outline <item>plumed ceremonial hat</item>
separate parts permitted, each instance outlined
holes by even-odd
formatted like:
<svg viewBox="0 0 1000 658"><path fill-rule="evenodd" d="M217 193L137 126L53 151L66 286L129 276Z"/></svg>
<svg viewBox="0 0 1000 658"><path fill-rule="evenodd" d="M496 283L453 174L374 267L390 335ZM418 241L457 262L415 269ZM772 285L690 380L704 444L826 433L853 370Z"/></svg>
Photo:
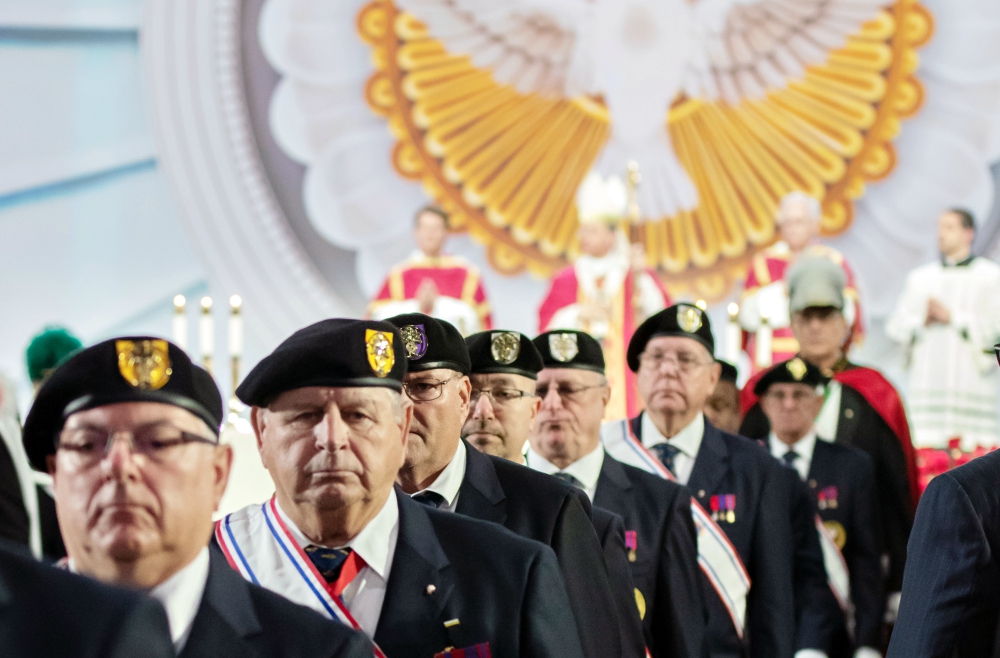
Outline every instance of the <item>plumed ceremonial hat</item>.
<svg viewBox="0 0 1000 658"><path fill-rule="evenodd" d="M23 435L24 446L33 467L42 471L47 470L44 458L54 453L58 433L62 428L67 417L77 412L122 402L160 402L180 407L200 418L218 435L223 418L222 396L210 374L192 362L182 349L166 340L145 336L134 336L110 339L77 352L57 367L40 389L25 421Z"/></svg>
<svg viewBox="0 0 1000 658"><path fill-rule="evenodd" d="M541 354L543 363L545 368L566 368L588 370L604 374L605 370L605 361L601 344L594 338L585 332L573 330L553 330L541 334L533 340L535 346Z"/></svg>
<svg viewBox="0 0 1000 658"><path fill-rule="evenodd" d="M738 377L738 370L734 365L726 361L717 359L716 361L720 364L721 370L720 381L728 381L736 384Z"/></svg>
<svg viewBox="0 0 1000 658"><path fill-rule="evenodd" d="M58 365L67 357L83 347L82 341L65 328L56 326L48 326L31 340L25 352L25 358L30 380L34 382L40 382Z"/></svg>
<svg viewBox="0 0 1000 658"><path fill-rule="evenodd" d="M398 328L402 338L401 354L405 355L408 365L408 371L413 372L443 368L453 370L468 376L471 369L470 356L464 339L458 329L448 322L420 313L409 313L387 318L386 321Z"/></svg>
<svg viewBox="0 0 1000 658"><path fill-rule="evenodd" d="M471 362L471 374L514 374L537 380L537 373L543 368L542 356L529 337L518 332L498 330L492 330L471 335L465 339Z"/></svg>
<svg viewBox="0 0 1000 658"><path fill-rule="evenodd" d="M813 387L825 386L829 382L829 378L825 376L819 368L798 357L777 364L764 374L754 386L754 394L758 397L763 396L773 384L784 383L804 384Z"/></svg>
<svg viewBox="0 0 1000 658"><path fill-rule="evenodd" d="M706 347L710 354L714 354L714 340L708 315L697 306L685 303L679 303L649 317L636 329L629 343L627 351L627 364L634 373L639 369L639 358L650 339L661 336L679 336L693 339Z"/></svg>
<svg viewBox="0 0 1000 658"><path fill-rule="evenodd" d="M403 377L406 371L406 361L403 357L402 338L394 326L386 322L350 319L327 319L308 326L294 333L254 367L236 390L237 397L247 405L266 406L278 395L289 390L313 386L336 387L383 387L401 391Z"/></svg>

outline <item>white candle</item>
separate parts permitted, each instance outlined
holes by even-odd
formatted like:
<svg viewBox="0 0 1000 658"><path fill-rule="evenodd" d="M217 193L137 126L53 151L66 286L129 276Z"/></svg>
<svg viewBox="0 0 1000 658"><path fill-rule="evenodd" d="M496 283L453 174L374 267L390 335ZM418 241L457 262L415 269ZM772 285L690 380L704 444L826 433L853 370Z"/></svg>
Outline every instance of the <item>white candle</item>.
<svg viewBox="0 0 1000 658"><path fill-rule="evenodd" d="M231 357L238 357L242 355L243 347L243 325L241 312L242 301L240 295L234 295L230 297L230 313L228 329L228 340L229 352Z"/></svg>
<svg viewBox="0 0 1000 658"><path fill-rule="evenodd" d="M766 368L771 366L773 362L772 347L772 330L767 316L762 314L761 317L760 325L755 335L756 344L755 357L755 361L758 368Z"/></svg>
<svg viewBox="0 0 1000 658"><path fill-rule="evenodd" d="M206 296L201 299L201 303L202 313L199 324L199 346L203 362L207 368L211 367L212 358L214 351L214 327L211 312L212 302L211 298Z"/></svg>
<svg viewBox="0 0 1000 658"><path fill-rule="evenodd" d="M172 334L173 342L183 350L187 350L187 341L188 327L186 313L186 298L179 294L174 297L174 313L172 327Z"/></svg>
<svg viewBox="0 0 1000 658"><path fill-rule="evenodd" d="M735 303L730 303L727 307L729 319L726 329L725 356L726 360L734 365L738 365L742 341L741 329L738 320L739 306Z"/></svg>

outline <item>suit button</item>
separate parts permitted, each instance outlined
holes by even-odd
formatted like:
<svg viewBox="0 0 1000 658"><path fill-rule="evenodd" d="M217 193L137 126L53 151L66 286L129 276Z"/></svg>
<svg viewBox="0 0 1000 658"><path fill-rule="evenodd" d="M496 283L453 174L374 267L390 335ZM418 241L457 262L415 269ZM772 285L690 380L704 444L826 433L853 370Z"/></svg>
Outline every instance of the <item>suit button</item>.
<svg viewBox="0 0 1000 658"><path fill-rule="evenodd" d="M854 410L849 408L844 410L844 416L848 419L852 419L854 416Z"/></svg>
<svg viewBox="0 0 1000 658"><path fill-rule="evenodd" d="M814 479L810 479L808 483L810 488L816 488L817 484L816 480Z"/></svg>
<svg viewBox="0 0 1000 658"><path fill-rule="evenodd" d="M703 498L706 494L705 490L701 489L702 490L699 490L697 495L698 495L699 498Z"/></svg>

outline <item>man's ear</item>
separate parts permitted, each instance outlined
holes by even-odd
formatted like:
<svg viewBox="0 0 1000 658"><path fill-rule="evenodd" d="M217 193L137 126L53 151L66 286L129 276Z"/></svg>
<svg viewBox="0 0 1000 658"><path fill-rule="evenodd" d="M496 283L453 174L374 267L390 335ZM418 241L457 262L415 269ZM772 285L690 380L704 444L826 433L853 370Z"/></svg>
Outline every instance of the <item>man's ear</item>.
<svg viewBox="0 0 1000 658"><path fill-rule="evenodd" d="M56 476L56 456L53 454L45 457L46 463L46 467L49 474L54 479Z"/></svg>
<svg viewBox="0 0 1000 658"><path fill-rule="evenodd" d="M252 406L250 412L250 419L251 425L255 434L258 450L260 451L262 447L262 435L266 427L265 410L264 408L257 406Z"/></svg>
<svg viewBox="0 0 1000 658"><path fill-rule="evenodd" d="M458 383L458 390L461 402L466 407L467 411L471 403L471 394L472 386L470 378L468 376L464 376Z"/></svg>

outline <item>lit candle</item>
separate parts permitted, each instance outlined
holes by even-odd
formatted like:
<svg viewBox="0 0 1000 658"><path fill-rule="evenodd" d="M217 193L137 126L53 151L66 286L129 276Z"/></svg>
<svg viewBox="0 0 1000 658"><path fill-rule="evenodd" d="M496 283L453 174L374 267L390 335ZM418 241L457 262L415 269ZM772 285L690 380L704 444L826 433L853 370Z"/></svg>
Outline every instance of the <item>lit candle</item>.
<svg viewBox="0 0 1000 658"><path fill-rule="evenodd" d="M174 297L174 311L172 327L172 332L173 342L183 350L187 350L187 341L188 327L186 313L186 298L179 294Z"/></svg>
<svg viewBox="0 0 1000 658"><path fill-rule="evenodd" d="M773 357L772 352L772 330L769 324L768 316L762 313L759 327L755 335L756 344L755 357L755 362L758 368L767 368L771 366Z"/></svg>
<svg viewBox="0 0 1000 658"><path fill-rule="evenodd" d="M707 310L707 304L705 300L703 299L699 299L695 302L695 306L704 312L705 311Z"/></svg>
<svg viewBox="0 0 1000 658"><path fill-rule="evenodd" d="M742 339L741 329L738 322L739 306L735 303L730 303L727 308L728 312L728 323L726 329L725 356L728 361L734 365L738 365Z"/></svg>
<svg viewBox="0 0 1000 658"><path fill-rule="evenodd" d="M242 301L240 295L232 295L230 298L230 313L228 329L228 340L231 363L232 375L232 387L234 392L239 382L240 361L243 348L243 325L241 313Z"/></svg>
<svg viewBox="0 0 1000 658"><path fill-rule="evenodd" d="M211 374L212 368L212 358L214 351L214 327L211 313L212 303L211 298L206 296L201 299L201 306L202 312L199 324L199 343L203 365Z"/></svg>

